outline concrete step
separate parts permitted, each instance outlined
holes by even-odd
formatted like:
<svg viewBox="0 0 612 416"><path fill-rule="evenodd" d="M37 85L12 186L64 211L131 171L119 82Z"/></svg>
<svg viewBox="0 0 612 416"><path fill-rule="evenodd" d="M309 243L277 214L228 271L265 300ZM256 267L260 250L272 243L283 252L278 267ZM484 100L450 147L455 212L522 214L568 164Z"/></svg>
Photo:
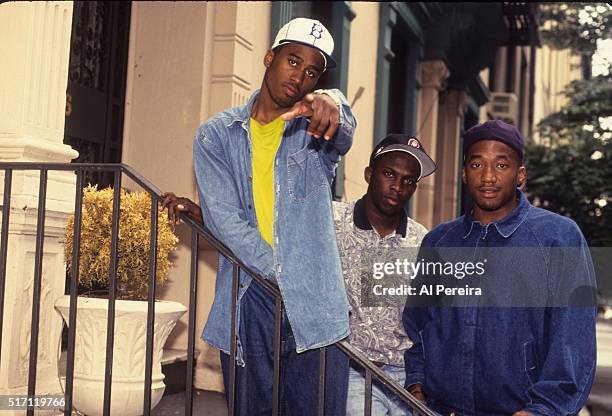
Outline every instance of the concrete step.
<svg viewBox="0 0 612 416"><path fill-rule="evenodd" d="M193 415L218 416L227 416L228 412L225 397L222 393L200 390L195 390L193 401ZM157 416L181 416L185 414L185 392L165 395L160 402L152 411L152 415Z"/></svg>

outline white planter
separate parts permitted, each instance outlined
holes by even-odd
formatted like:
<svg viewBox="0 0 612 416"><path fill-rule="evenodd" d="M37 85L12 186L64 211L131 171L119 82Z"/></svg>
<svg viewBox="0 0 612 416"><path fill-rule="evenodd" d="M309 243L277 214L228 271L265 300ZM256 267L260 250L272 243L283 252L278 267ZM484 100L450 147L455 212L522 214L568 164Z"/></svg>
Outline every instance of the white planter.
<svg viewBox="0 0 612 416"><path fill-rule="evenodd" d="M143 414L145 362L146 356L146 330L147 302L118 300L114 303L116 308L114 343L110 415L116 416L135 416ZM88 416L102 415L103 409L108 300L104 299L78 297L73 394L73 407ZM168 301L157 301L155 305L155 314L152 379L151 407L155 407L161 399L165 388L161 366L162 349L177 320L187 311L186 307L180 303ZM55 307L68 325L70 296L64 296L56 302ZM63 388L66 380L61 380Z"/></svg>

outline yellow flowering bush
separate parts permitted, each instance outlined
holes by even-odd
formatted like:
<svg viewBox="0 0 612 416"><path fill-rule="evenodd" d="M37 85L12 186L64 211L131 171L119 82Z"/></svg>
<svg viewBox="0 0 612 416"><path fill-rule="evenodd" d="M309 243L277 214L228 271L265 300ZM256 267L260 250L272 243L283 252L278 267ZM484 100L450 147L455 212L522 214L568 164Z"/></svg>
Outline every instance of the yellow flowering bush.
<svg viewBox="0 0 612 416"><path fill-rule="evenodd" d="M117 275L118 299L146 300L148 295L151 203L150 196L145 192L128 192L122 188L121 195L117 266ZM97 186L88 186L84 188L83 197L79 275L79 284L92 289L96 284L107 286L109 273L111 248L113 191L110 187L98 191ZM178 240L168 223L166 212L158 212L157 264L156 280L161 286L167 279L171 263L169 255L176 247ZM72 269L72 259L74 224L74 213L68 220L65 235L65 246L64 253L68 271Z"/></svg>

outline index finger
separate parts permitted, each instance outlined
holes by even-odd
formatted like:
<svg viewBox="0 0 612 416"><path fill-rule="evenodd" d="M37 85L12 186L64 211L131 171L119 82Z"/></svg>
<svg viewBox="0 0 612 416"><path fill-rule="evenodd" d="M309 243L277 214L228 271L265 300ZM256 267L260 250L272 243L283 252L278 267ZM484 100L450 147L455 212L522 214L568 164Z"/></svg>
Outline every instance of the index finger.
<svg viewBox="0 0 612 416"><path fill-rule="evenodd" d="M280 116L281 120L288 121L292 120L297 117L303 116L308 117L312 116L313 112L312 104L312 100L308 99L308 94L303 100L296 102L292 108L288 111Z"/></svg>
<svg viewBox="0 0 612 416"><path fill-rule="evenodd" d="M301 115L301 110L298 108L296 108L291 110L280 115L279 118L283 121L288 121L292 120Z"/></svg>

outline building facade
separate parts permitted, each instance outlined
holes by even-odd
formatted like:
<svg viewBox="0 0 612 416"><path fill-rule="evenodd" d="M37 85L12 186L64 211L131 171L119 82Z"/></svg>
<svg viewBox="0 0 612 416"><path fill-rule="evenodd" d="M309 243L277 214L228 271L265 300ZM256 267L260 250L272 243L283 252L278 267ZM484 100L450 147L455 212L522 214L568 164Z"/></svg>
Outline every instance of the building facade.
<svg viewBox="0 0 612 416"><path fill-rule="evenodd" d="M160 188L197 199L192 160L192 139L199 124L224 108L243 104L260 83L264 72L263 57L277 29L293 17L317 17L334 33L338 69L323 75L322 86L340 88L352 105L358 124L353 147L340 164L334 186L334 198L349 200L359 198L367 191L363 173L374 145L391 131L417 135L438 165L437 173L422 180L409 208L413 218L430 228L459 214L470 204L463 196L460 178L462 133L485 118L508 116L529 138L538 119L559 107L557 91L576 74L564 67L571 59L539 47L537 32L537 6L527 3L283 2L75 2L7 3L0 5L0 56L5 57L0 82L0 161L34 161L127 163ZM56 176L50 193L52 217L45 247L53 257L44 272L48 288L49 339L42 349L50 375L57 368L52 357L62 322L52 307L53 298L63 294L62 228L73 206L74 181L70 176ZM0 393L21 389L24 382L10 378L14 368L27 365L27 332L12 322L29 307L26 300L14 316L9 313L4 329ZM171 278L161 296L187 304L189 265L188 231L177 226L181 241ZM17 224L10 236L12 265L28 265L31 249L17 250L32 245L35 207L11 218ZM198 289L197 325L201 328L213 300L216 253L204 246ZM200 342L195 387L222 390L217 351ZM36 207L37 177L23 177L13 189L13 206ZM185 320L175 330L168 347L185 348L187 340ZM10 293L29 296L27 283L7 282ZM108 185L108 178L91 176L90 181ZM57 380L50 376L48 385L58 389Z"/></svg>

